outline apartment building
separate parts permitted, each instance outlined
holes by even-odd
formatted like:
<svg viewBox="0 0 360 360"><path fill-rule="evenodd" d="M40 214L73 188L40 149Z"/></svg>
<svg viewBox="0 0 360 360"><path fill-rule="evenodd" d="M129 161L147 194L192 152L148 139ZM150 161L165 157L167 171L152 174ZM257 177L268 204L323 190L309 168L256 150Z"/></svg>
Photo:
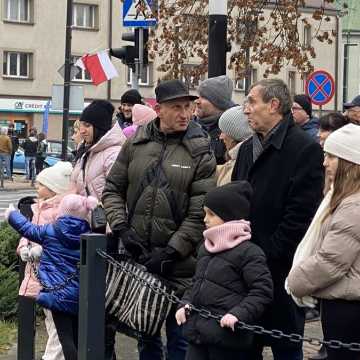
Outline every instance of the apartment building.
<svg viewBox="0 0 360 360"><path fill-rule="evenodd" d="M0 0L0 61L3 65L0 69L0 126L13 121L20 136L26 136L29 128L34 126L41 130L45 105L51 97L53 84L63 84L63 79L57 71L64 63L66 8L66 0ZM121 39L121 34L129 30L122 28L122 2L117 0L73 0L72 55L75 60L82 55L111 47L116 48L125 45ZM81 72L72 80L73 84L82 86L86 104L93 99L110 99L117 108L122 93L130 88L132 75L130 70L117 59L113 58L113 62L119 73L119 77L95 87L86 72ZM317 55L313 63L315 68L327 70L335 77L337 86L343 82L339 70L342 65L339 56L340 39L338 35L332 45L325 45L313 39L315 25L299 29L303 42L313 42ZM157 65L161 60L155 59L155 63L150 63L139 84L140 91L144 97L150 100L154 98L154 87L163 74L156 71ZM297 71L290 66L285 66L278 76L288 83L292 93L304 93L305 82ZM61 139L62 112L50 111L48 134L49 139ZM240 103L244 97L245 83L244 79L237 79L234 73L228 70L228 75L235 81L234 100ZM339 31L339 25L336 9L329 6L326 10L331 19L322 26L330 30ZM264 69L261 65L253 64L251 72L252 82L262 78ZM306 16L310 17L314 7L320 6L322 0L308 0L308 7L302 10ZM336 91L336 96L324 109L333 110L342 103L340 91ZM70 113L70 124L80 117L81 109ZM196 84L191 83L192 91L196 91ZM195 60L185 66L197 65Z"/></svg>

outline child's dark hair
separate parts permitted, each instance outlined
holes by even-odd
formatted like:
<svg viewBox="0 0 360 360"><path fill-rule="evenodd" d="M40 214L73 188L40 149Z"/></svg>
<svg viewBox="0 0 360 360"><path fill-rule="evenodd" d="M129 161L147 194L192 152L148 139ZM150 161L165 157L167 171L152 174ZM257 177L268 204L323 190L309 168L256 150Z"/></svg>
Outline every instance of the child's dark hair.
<svg viewBox="0 0 360 360"><path fill-rule="evenodd" d="M326 131L330 131L332 132L340 128L349 123L349 119L345 116L338 112L332 112L321 117L319 120L320 129Z"/></svg>

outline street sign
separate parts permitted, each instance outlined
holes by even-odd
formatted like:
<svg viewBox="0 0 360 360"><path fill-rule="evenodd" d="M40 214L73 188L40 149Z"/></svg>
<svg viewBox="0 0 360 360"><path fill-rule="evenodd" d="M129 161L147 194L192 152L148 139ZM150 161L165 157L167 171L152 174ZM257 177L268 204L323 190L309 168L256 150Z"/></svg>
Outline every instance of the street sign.
<svg viewBox="0 0 360 360"><path fill-rule="evenodd" d="M334 95L335 89L335 83L333 77L327 72L323 70L319 70L310 74L306 83L306 94L310 97L313 104L321 106L327 103L331 100Z"/></svg>
<svg viewBox="0 0 360 360"><path fill-rule="evenodd" d="M124 0L123 5L123 27L151 27L156 25L157 21L153 13L153 0Z"/></svg>

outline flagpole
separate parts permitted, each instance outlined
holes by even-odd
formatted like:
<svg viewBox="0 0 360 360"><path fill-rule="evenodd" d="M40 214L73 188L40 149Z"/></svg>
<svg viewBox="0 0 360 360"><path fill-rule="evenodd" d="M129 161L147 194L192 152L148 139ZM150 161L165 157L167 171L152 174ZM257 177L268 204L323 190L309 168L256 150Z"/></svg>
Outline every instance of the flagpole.
<svg viewBox="0 0 360 360"><path fill-rule="evenodd" d="M69 116L70 93L71 73L71 49L72 27L72 0L67 0L66 30L65 45L65 57L64 80L64 87L63 110L63 115L62 138L62 158L65 162L67 159L68 136Z"/></svg>

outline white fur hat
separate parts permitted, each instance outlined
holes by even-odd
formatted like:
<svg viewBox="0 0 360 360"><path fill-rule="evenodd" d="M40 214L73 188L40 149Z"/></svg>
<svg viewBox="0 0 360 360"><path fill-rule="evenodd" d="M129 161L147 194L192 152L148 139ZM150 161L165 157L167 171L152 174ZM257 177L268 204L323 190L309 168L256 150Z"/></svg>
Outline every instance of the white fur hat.
<svg viewBox="0 0 360 360"><path fill-rule="evenodd" d="M324 144L324 151L340 158L356 164L360 165L360 126L353 124L347 124L329 135Z"/></svg>
<svg viewBox="0 0 360 360"><path fill-rule="evenodd" d="M62 194L69 191L70 183L70 178L72 171L72 166L70 162L59 161L51 167L47 168L43 170L37 175L36 180L40 183L45 186L52 191L57 194Z"/></svg>

